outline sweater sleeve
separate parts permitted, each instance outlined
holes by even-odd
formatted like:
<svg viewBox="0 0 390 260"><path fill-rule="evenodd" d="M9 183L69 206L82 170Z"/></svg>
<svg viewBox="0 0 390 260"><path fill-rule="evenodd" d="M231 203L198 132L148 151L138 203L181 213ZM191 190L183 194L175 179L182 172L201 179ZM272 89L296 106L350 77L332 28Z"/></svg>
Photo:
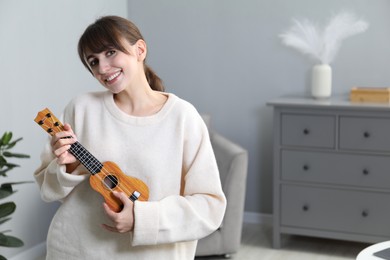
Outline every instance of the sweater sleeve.
<svg viewBox="0 0 390 260"><path fill-rule="evenodd" d="M41 164L38 169L34 172L34 177L40 189L41 198L46 202L50 202L64 199L72 190L76 185L85 180L89 176L82 173L88 172L87 171L84 166L80 165L71 173L66 173L66 165L59 165L56 158L52 152L49 138L46 143L42 152L41 153ZM62 116L61 121L63 121L64 116ZM70 122L68 118L66 122Z"/></svg>
<svg viewBox="0 0 390 260"><path fill-rule="evenodd" d="M81 182L86 179L87 175L80 173L84 171L82 166L77 167L71 174L67 173L65 165L58 165L56 158L52 155L51 150L50 144L48 142L41 154L41 164L39 168L34 172L34 177L36 181L40 188L40 193L43 200L47 202L50 202L64 199L72 190L75 186Z"/></svg>
<svg viewBox="0 0 390 260"><path fill-rule="evenodd" d="M181 194L168 196L159 201L149 202L136 201L134 206L135 218L135 225L133 235L132 245L148 245L170 243L185 241L197 240L208 235L217 229L220 225L222 221L226 207L226 199L222 190L217 164L211 144L207 128L197 111L185 124L185 135L183 146L183 161Z"/></svg>

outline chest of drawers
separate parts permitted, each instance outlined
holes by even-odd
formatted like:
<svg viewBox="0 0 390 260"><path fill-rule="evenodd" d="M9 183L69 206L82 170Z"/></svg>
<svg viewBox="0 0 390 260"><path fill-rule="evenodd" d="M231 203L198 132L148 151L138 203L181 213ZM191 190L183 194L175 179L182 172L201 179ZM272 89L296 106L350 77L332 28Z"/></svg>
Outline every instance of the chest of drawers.
<svg viewBox="0 0 390 260"><path fill-rule="evenodd" d="M355 104L342 99L335 98L324 101L294 97L296 98L279 98L268 103L274 108L274 152L273 175L273 247L280 248L282 234L290 234L312 236L366 242L377 242L390 239L390 104Z"/></svg>

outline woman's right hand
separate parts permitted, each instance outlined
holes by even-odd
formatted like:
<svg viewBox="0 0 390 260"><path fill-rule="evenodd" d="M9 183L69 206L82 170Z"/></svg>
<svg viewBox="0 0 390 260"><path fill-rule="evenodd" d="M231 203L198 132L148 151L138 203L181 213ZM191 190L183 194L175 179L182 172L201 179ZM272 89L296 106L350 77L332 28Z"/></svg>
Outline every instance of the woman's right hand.
<svg viewBox="0 0 390 260"><path fill-rule="evenodd" d="M57 158L57 163L61 165L67 165L67 172L72 172L80 163L68 150L70 149L71 145L77 141L77 139L70 125L68 124L64 124L64 131L59 132L54 135L51 140L52 151Z"/></svg>

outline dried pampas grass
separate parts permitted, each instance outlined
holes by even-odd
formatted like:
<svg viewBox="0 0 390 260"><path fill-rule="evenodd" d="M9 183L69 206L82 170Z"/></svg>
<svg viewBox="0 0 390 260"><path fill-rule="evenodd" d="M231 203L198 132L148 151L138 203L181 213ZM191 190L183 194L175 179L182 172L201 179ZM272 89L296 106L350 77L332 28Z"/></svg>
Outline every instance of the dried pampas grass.
<svg viewBox="0 0 390 260"><path fill-rule="evenodd" d="M331 17L328 23L321 31L316 24L306 19L301 20L294 19L292 27L287 31L280 35L282 41L285 45L296 49L304 54L305 54L324 64L330 64L335 58L343 40L353 35L364 32L369 26L367 22L361 19L358 19L355 14L348 12L342 12Z"/></svg>

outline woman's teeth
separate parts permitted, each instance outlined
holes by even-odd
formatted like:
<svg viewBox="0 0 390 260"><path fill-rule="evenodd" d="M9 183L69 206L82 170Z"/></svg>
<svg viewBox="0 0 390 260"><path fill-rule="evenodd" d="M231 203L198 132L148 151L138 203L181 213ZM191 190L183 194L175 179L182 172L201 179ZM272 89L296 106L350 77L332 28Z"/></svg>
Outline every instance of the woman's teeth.
<svg viewBox="0 0 390 260"><path fill-rule="evenodd" d="M119 70L118 72L114 74L108 78L107 77L106 82L112 81L114 79L119 76L120 72Z"/></svg>

